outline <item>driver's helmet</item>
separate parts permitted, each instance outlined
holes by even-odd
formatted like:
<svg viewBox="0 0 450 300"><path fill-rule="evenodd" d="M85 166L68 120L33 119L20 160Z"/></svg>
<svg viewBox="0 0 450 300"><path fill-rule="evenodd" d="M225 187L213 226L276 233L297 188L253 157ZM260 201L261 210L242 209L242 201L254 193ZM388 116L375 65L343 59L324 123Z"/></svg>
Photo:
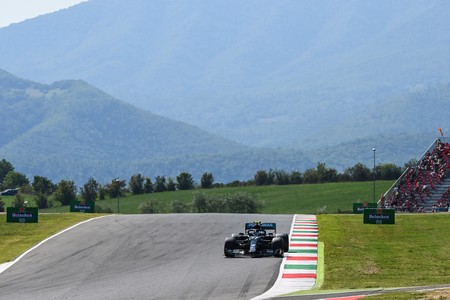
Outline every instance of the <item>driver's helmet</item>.
<svg viewBox="0 0 450 300"><path fill-rule="evenodd" d="M266 231L263 229L261 229L257 231L257 235L260 236L265 236L266 235Z"/></svg>

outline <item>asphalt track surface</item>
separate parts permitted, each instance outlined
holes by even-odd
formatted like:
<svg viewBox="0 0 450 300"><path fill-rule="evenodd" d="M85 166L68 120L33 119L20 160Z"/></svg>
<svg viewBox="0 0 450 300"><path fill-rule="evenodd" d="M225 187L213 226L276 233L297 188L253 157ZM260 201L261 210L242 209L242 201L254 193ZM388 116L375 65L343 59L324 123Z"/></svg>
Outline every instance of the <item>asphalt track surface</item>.
<svg viewBox="0 0 450 300"><path fill-rule="evenodd" d="M82 224L49 240L30 252L0 275L0 299L110 299L250 299L263 293L271 287L277 278L281 259L272 257L258 258L224 258L223 253L224 239L232 233L243 231L244 223L256 220L277 223L279 233L289 232L293 215L199 214L167 214L165 215L116 215L98 219Z"/></svg>

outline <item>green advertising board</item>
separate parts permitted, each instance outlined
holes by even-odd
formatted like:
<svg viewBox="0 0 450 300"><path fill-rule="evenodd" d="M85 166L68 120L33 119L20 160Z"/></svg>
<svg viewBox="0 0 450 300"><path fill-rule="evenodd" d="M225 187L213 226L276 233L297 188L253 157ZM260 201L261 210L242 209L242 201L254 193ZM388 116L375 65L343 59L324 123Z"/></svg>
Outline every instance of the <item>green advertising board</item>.
<svg viewBox="0 0 450 300"><path fill-rule="evenodd" d="M13 207L7 207L7 222L26 223L38 223L38 208L36 207L21 207L17 208Z"/></svg>
<svg viewBox="0 0 450 300"><path fill-rule="evenodd" d="M393 209L386 209L378 208L376 209L372 208L368 208L364 210L364 224L395 224L395 210Z"/></svg>
<svg viewBox="0 0 450 300"><path fill-rule="evenodd" d="M95 202L93 201L75 200L70 202L70 212L75 212L94 213L95 211Z"/></svg>
<svg viewBox="0 0 450 300"><path fill-rule="evenodd" d="M365 202L363 203L353 203L353 213L358 214L362 214L366 208L377 208L377 203L371 203Z"/></svg>

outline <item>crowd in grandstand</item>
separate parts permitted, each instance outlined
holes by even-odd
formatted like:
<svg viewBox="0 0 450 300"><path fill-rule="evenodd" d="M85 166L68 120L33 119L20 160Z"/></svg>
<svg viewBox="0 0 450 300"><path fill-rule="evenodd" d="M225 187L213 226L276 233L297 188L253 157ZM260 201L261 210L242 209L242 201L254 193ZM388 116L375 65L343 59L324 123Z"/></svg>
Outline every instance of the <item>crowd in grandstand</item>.
<svg viewBox="0 0 450 300"><path fill-rule="evenodd" d="M384 199L384 195L380 200L383 207L395 208L397 211L408 212L425 212L425 200L441 181L448 176L450 169L450 144L442 142L439 138L436 142L436 146L432 152L428 151L415 167L409 168L394 188L388 199ZM445 211L449 210L450 187L432 207L432 212Z"/></svg>

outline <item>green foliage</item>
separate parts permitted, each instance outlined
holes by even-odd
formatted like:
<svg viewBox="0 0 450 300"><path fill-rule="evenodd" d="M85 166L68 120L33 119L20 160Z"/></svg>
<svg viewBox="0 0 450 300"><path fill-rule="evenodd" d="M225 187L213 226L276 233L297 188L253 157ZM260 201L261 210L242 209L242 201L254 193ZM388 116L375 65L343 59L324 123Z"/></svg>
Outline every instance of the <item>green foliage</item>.
<svg viewBox="0 0 450 300"><path fill-rule="evenodd" d="M17 194L16 196L15 194L15 199L12 203L12 206L16 208L18 208L26 206L25 201L25 199L23 195Z"/></svg>
<svg viewBox="0 0 450 300"><path fill-rule="evenodd" d="M172 202L171 200L172 213L188 213L191 211L191 207L190 204L180 200L173 200Z"/></svg>
<svg viewBox="0 0 450 300"><path fill-rule="evenodd" d="M88 182L84 184L82 189L81 190L81 198L87 201L96 201L98 197L99 187L99 185L95 179L91 177L92 178L89 178Z"/></svg>
<svg viewBox="0 0 450 300"><path fill-rule="evenodd" d="M177 190L177 183L176 185L173 179L174 178L169 177L167 181L166 188L167 186L167 191L173 191Z"/></svg>
<svg viewBox="0 0 450 300"><path fill-rule="evenodd" d="M108 191L109 191L109 195L111 198L115 198L123 196L123 190L126 185L125 180L113 179L111 182L107 187Z"/></svg>
<svg viewBox="0 0 450 300"><path fill-rule="evenodd" d="M359 181L366 181L370 180L371 176L371 172L370 169L361 163L356 163L353 167L347 168L343 173L349 176L347 177L352 179L350 180Z"/></svg>
<svg viewBox="0 0 450 300"><path fill-rule="evenodd" d="M143 214L152 214L159 213L161 212L159 202L154 200L150 200L140 204L138 208L139 212Z"/></svg>
<svg viewBox="0 0 450 300"><path fill-rule="evenodd" d="M226 194L207 194L200 192L195 192L193 196L192 206L196 212L207 213L215 212L218 213L257 213L262 205L258 202L252 194L243 192L238 192Z"/></svg>
<svg viewBox="0 0 450 300"><path fill-rule="evenodd" d="M76 187L73 181L66 180L62 180L58 183L56 191L53 194L53 199L61 203L61 205L69 205L71 201L76 199Z"/></svg>
<svg viewBox="0 0 450 300"><path fill-rule="evenodd" d="M153 184L150 177L146 177L145 179L144 188L144 193L152 193L153 191Z"/></svg>
<svg viewBox="0 0 450 300"><path fill-rule="evenodd" d="M5 203L1 198L0 196L0 212L4 212L5 210Z"/></svg>
<svg viewBox="0 0 450 300"><path fill-rule="evenodd" d="M50 205L47 195L40 193L38 193L35 197L34 201L39 209L43 209L51 207L50 206Z"/></svg>
<svg viewBox="0 0 450 300"><path fill-rule="evenodd" d="M186 172L181 172L176 178L177 184L177 188L180 190L190 190L194 189L194 181L192 175Z"/></svg>
<svg viewBox="0 0 450 300"><path fill-rule="evenodd" d="M3 187L7 189L10 188L19 188L24 185L29 184L29 181L25 175L19 172L13 171L9 171L6 175L3 180Z"/></svg>
<svg viewBox="0 0 450 300"><path fill-rule="evenodd" d="M154 188L154 192L163 192L167 190L166 182L166 178L163 176L156 176L155 179Z"/></svg>
<svg viewBox="0 0 450 300"><path fill-rule="evenodd" d="M212 186L214 182L214 178L212 174L213 173L204 172L201 178L201 188L207 189L212 187Z"/></svg>
<svg viewBox="0 0 450 300"><path fill-rule="evenodd" d="M3 189L3 182L6 175L7 174L12 171L14 171L14 166L8 161L4 159L3 158L0 162L0 188Z"/></svg>
<svg viewBox="0 0 450 300"><path fill-rule="evenodd" d="M141 174L137 174L130 177L129 186L130 190L134 195L139 194L143 194L144 192L144 178Z"/></svg>
<svg viewBox="0 0 450 300"><path fill-rule="evenodd" d="M111 207L107 205L101 205L97 202L95 205L95 213L113 213L113 211Z"/></svg>
<svg viewBox="0 0 450 300"><path fill-rule="evenodd" d="M51 195L56 189L56 185L52 183L52 181L46 177L37 175L35 175L32 184L33 191L37 194Z"/></svg>

